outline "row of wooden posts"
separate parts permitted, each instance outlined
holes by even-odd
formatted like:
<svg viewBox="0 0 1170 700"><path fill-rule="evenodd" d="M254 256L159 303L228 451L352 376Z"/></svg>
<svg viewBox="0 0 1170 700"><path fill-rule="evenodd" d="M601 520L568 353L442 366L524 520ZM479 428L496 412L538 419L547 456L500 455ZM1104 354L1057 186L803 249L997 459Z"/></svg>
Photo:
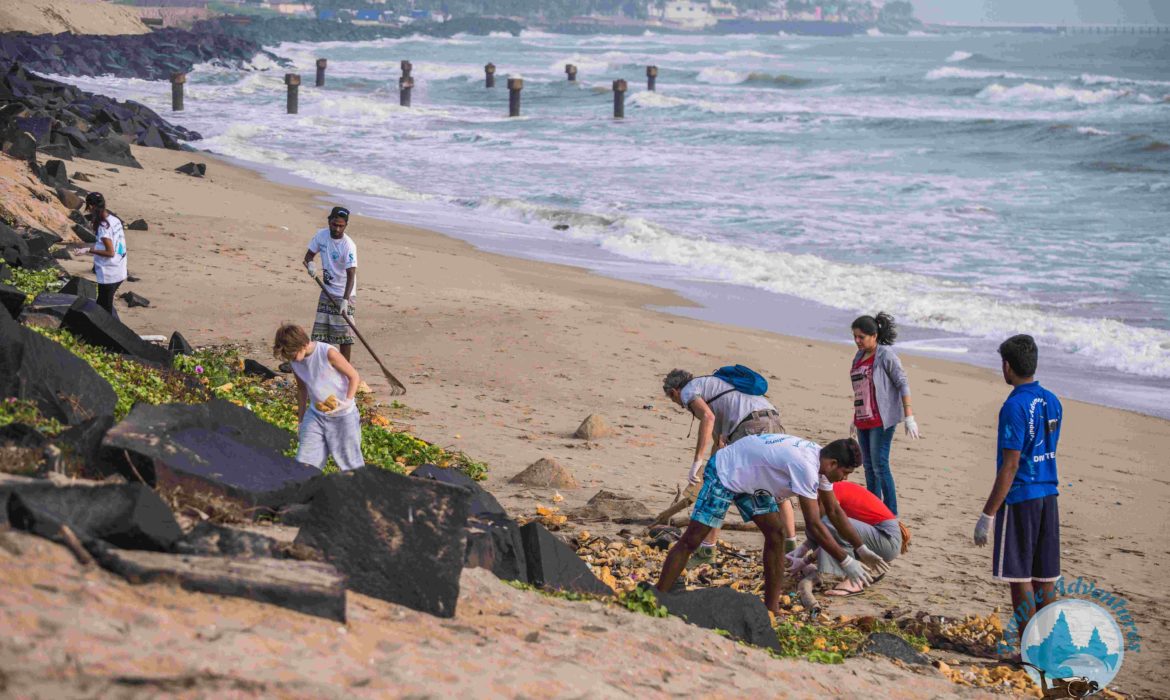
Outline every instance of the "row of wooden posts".
<svg viewBox="0 0 1170 700"><path fill-rule="evenodd" d="M414 85L411 62L404 59L401 63L401 76L399 80L400 106L411 107L411 92ZM298 99L301 76L296 73L287 73L284 80L287 87L287 114L298 114ZM508 78L507 83L509 94L509 117L519 117L521 112L520 94L523 88L523 78ZM172 93L172 111L184 111L184 87L186 80L186 73L175 73L171 75ZM614 101L614 118L624 118L624 101L628 86L627 81L623 79L613 80L612 86ZM327 59L321 58L316 60L316 87L324 87ZM655 92L658 67L651 65L646 67L647 89ZM485 67L485 88L494 88L496 66L489 62ZM576 82L578 70L574 64L565 64L565 73L569 82Z"/></svg>

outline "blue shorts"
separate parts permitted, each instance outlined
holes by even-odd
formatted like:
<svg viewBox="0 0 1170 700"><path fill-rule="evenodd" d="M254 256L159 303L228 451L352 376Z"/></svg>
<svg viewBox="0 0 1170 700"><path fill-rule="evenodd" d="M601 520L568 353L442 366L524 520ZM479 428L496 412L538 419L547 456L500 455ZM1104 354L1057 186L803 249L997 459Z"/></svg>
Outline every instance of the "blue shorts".
<svg viewBox="0 0 1170 700"><path fill-rule="evenodd" d="M997 512L995 521L993 563L993 577L999 582L1054 582L1060 578L1060 547L1058 501L1057 494L1044 497L1026 500L1015 504L1006 504Z"/></svg>
<svg viewBox="0 0 1170 700"><path fill-rule="evenodd" d="M779 505L771 494L764 492L754 494L736 493L726 488L719 479L715 466L715 459L713 456L707 463L704 473L704 482L691 512L691 520L713 528L720 528L732 502L734 502L744 521L749 522L753 517L779 511Z"/></svg>

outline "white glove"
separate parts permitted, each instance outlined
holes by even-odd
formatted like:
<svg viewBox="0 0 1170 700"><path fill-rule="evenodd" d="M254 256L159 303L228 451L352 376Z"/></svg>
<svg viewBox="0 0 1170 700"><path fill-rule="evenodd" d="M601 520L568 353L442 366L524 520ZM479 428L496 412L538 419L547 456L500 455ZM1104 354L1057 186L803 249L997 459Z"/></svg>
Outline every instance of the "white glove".
<svg viewBox="0 0 1170 700"><path fill-rule="evenodd" d="M689 484L700 484L703 480L703 471L707 460L699 459L694 461L688 474L688 480Z"/></svg>
<svg viewBox="0 0 1170 700"><path fill-rule="evenodd" d="M905 433L912 439L919 439L920 435L916 420L913 416L908 416L904 418Z"/></svg>
<svg viewBox="0 0 1170 700"><path fill-rule="evenodd" d="M870 550L865 544L855 550L857 557L871 570L877 575L884 575L890 568L888 563L879 555Z"/></svg>
<svg viewBox="0 0 1170 700"><path fill-rule="evenodd" d="M349 312L349 304L347 300L343 298L337 300L337 304L339 311L340 315L347 316Z"/></svg>
<svg viewBox="0 0 1170 700"><path fill-rule="evenodd" d="M309 261L306 265L307 273L312 277L316 277L317 273L315 263L314 261Z"/></svg>
<svg viewBox="0 0 1170 700"><path fill-rule="evenodd" d="M857 584L864 586L872 583L872 576L866 572L862 564L851 556L847 555L839 564L845 573L847 579Z"/></svg>
<svg viewBox="0 0 1170 700"><path fill-rule="evenodd" d="M788 571L790 576L795 578L800 572L810 561L816 557L816 550L809 550L806 543L793 552L786 554L785 556L788 562Z"/></svg>
<svg viewBox="0 0 1170 700"><path fill-rule="evenodd" d="M975 527L974 534L974 543L980 547L986 546L988 539L988 535L994 523L994 517L981 513L978 521Z"/></svg>

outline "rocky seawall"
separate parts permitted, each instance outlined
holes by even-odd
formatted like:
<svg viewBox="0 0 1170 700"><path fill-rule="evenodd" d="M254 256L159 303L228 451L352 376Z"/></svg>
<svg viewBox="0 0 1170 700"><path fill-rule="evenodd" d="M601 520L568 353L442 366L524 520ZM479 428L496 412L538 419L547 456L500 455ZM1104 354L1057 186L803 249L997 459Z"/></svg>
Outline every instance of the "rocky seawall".
<svg viewBox="0 0 1170 700"><path fill-rule="evenodd" d="M390 25L360 25L348 22L305 20L281 17L259 18L219 17L195 23L191 31L198 34L228 35L246 38L263 46L273 46L286 41L368 41L386 38L397 38L415 35L449 37L459 34L486 35L497 32L504 32L517 36L525 26L511 19L470 17L452 19L446 22L422 22L399 27Z"/></svg>

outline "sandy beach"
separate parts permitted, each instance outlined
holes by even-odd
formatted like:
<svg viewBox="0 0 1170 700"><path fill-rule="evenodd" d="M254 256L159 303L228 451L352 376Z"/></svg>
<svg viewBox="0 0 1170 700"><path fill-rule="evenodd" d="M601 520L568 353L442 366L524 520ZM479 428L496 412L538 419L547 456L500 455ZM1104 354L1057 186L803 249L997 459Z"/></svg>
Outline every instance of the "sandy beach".
<svg viewBox="0 0 1170 700"><path fill-rule="evenodd" d="M564 510L581 505L600 488L641 499L653 513L668 505L689 464L694 439L687 437L690 416L661 396L661 378L675 366L700 374L737 361L763 372L789 432L823 442L845 435L851 411L849 328L841 328L842 344L821 343L667 315L647 307L685 305L674 293L588 274L580 269L495 256L435 233L364 217L356 208L347 230L360 247L356 320L385 362L408 387L406 423L423 439L465 451L491 465L486 485L517 516L551 504L552 491L512 486L507 480L540 457L553 457L568 467L583 487L562 492ZM76 160L69 173L85 172L122 220L147 219L149 232L128 232L129 270L141 280L122 286L152 300L150 309L119 309L124 319L142 334L167 334L178 329L195 345L246 341L251 355L269 364L272 332L285 319L310 325L317 291L299 265L307 242L336 202L317 192L274 184L253 172L205 155L135 147L142 170ZM1007 611L1008 591L990 580L990 550L973 547L970 534L994 476L996 412L1009 390L997 372L903 354L923 439L913 443L898 430L891 458L902 517L913 532L913 547L881 584L865 595L832 603L832 613L862 614L896 607L947 615ZM1141 652L1128 655L1113 689L1153 698L1162 694L1159 683L1170 654L1161 645L1170 623L1160 571L1170 558L1164 543L1170 483L1157 465L1170 447L1170 421L1068 400L1060 450L1063 570L1067 578L1082 577L1127 599L1143 640ZM571 437L580 421L595 412L616 428L617 435L590 443ZM369 354L357 346L354 363L376 393L386 385ZM208 163L208 177L199 180L173 171L189 160ZM759 536L737 532L734 542L755 547ZM85 272L87 262L65 262L70 272ZM1044 348L1037 378L1044 379Z"/></svg>

